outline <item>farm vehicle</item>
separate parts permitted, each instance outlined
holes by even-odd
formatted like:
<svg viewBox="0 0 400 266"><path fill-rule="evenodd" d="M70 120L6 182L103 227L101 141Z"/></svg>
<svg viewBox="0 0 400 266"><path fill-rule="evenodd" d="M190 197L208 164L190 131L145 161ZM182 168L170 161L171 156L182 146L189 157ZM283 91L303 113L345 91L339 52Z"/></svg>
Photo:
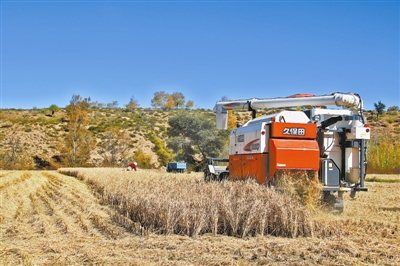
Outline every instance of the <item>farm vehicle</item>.
<svg viewBox="0 0 400 266"><path fill-rule="evenodd" d="M343 194L348 191L353 199L358 191L367 191L364 182L366 171L366 142L370 137L370 129L363 114L363 105L361 97L357 94L349 93L334 93L330 95L315 96L311 95L297 95L285 98L251 99L217 102L214 109L218 129L227 129L228 110L243 110L252 112L252 119L243 125L231 130L229 153L228 166L223 169L217 168L213 165L220 159L213 158L208 160L205 175L206 181L228 179L232 180L254 178L258 183L270 186L275 186L279 178L286 178L282 173L289 173L303 172L310 176L315 173L322 187L323 199L333 207L336 212L343 212ZM257 117L257 110L265 108L280 108L285 110L273 114Z"/></svg>
<svg viewBox="0 0 400 266"><path fill-rule="evenodd" d="M184 162L171 162L166 165L166 171L168 172L183 173L186 169L186 163Z"/></svg>
<svg viewBox="0 0 400 266"><path fill-rule="evenodd" d="M205 181L222 181L229 178L229 158L206 158L206 167L204 171L204 173Z"/></svg>

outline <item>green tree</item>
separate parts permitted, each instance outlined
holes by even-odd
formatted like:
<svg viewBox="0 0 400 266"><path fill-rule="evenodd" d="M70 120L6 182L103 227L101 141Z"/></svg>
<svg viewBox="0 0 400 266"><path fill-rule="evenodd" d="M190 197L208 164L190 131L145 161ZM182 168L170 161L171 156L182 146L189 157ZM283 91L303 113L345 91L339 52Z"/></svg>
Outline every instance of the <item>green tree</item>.
<svg viewBox="0 0 400 266"><path fill-rule="evenodd" d="M380 117L378 116L383 114L386 107L385 103L384 105L380 100L378 103L374 103L374 106L377 113L377 119Z"/></svg>
<svg viewBox="0 0 400 266"><path fill-rule="evenodd" d="M53 104L49 107L49 109L51 112L51 116L53 116L56 111L57 113L60 109L57 105Z"/></svg>
<svg viewBox="0 0 400 266"><path fill-rule="evenodd" d="M65 137L64 145L62 151L63 156L65 160L66 165L71 167L82 166L86 166L90 158L90 152L92 148L95 144L95 141L91 134L91 132L87 130L88 122L88 115L87 110L89 106L79 95L73 95L69 105L66 108L67 115L68 119L68 123L67 128L68 132Z"/></svg>
<svg viewBox="0 0 400 266"><path fill-rule="evenodd" d="M225 102L229 101L229 100L227 96L223 96L223 98L222 96L220 101Z"/></svg>
<svg viewBox="0 0 400 266"><path fill-rule="evenodd" d="M112 101L111 103L107 103L107 107L110 108L117 108L119 104L118 105L118 101Z"/></svg>
<svg viewBox="0 0 400 266"><path fill-rule="evenodd" d="M389 114L390 111L391 114L395 114L399 111L399 107L397 106L390 106L390 108L389 106L387 110Z"/></svg>
<svg viewBox="0 0 400 266"><path fill-rule="evenodd" d="M174 107L183 107L185 103L185 98L183 94L179 92L175 92L172 94L172 98L174 103Z"/></svg>
<svg viewBox="0 0 400 266"><path fill-rule="evenodd" d="M176 115L170 118L168 122L170 126L169 134L170 138L168 145L177 155L177 159L186 161L186 162L195 166L202 162L206 157L218 157L224 149L227 143L229 132L228 130L217 130L214 122L210 120L208 116L197 111L189 111L180 110ZM198 159L199 154L201 158L200 163Z"/></svg>

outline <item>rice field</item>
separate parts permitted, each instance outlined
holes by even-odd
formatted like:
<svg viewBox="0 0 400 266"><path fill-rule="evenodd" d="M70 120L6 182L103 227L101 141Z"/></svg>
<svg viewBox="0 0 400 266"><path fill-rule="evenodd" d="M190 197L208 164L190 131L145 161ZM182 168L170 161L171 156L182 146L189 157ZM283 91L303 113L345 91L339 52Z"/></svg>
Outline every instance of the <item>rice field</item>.
<svg viewBox="0 0 400 266"><path fill-rule="evenodd" d="M400 259L400 175L367 176L366 186L370 189L368 193L359 193L355 200L345 195L345 212L338 216L320 209L307 208L289 196L256 184L250 181L240 182L204 183L202 173L176 174L141 169L131 172L113 168L65 168L58 171L0 171L1 214L0 265L92 265L96 264L129 265L334 265L400 265Z"/></svg>

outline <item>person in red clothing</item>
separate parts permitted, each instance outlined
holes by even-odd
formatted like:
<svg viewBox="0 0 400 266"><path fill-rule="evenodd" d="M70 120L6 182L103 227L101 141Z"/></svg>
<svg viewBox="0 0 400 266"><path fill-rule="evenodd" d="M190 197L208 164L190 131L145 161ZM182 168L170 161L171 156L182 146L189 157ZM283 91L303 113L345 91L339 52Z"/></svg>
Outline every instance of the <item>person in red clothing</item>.
<svg viewBox="0 0 400 266"><path fill-rule="evenodd" d="M134 169L136 171L137 171L137 167L136 169L137 163L135 162L130 164L129 164L127 168L127 171L132 171Z"/></svg>

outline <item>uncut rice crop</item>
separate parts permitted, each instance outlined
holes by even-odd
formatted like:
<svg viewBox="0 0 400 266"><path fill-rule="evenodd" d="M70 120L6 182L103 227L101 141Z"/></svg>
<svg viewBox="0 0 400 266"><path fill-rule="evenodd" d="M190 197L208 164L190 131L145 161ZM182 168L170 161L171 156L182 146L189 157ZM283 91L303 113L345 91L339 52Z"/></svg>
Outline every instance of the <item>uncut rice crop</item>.
<svg viewBox="0 0 400 266"><path fill-rule="evenodd" d="M270 235L291 237L312 235L312 226L309 219L309 211L296 200L293 200L290 196L262 186L251 180L233 182L229 181L204 183L199 174L171 174L154 171L141 171L133 172L111 169L64 169L58 171L67 174L72 172L81 179L92 186L100 195L104 203L111 205L132 222L139 224L143 231L165 234L176 234L194 236L206 233L221 234L242 237L250 235Z"/></svg>

